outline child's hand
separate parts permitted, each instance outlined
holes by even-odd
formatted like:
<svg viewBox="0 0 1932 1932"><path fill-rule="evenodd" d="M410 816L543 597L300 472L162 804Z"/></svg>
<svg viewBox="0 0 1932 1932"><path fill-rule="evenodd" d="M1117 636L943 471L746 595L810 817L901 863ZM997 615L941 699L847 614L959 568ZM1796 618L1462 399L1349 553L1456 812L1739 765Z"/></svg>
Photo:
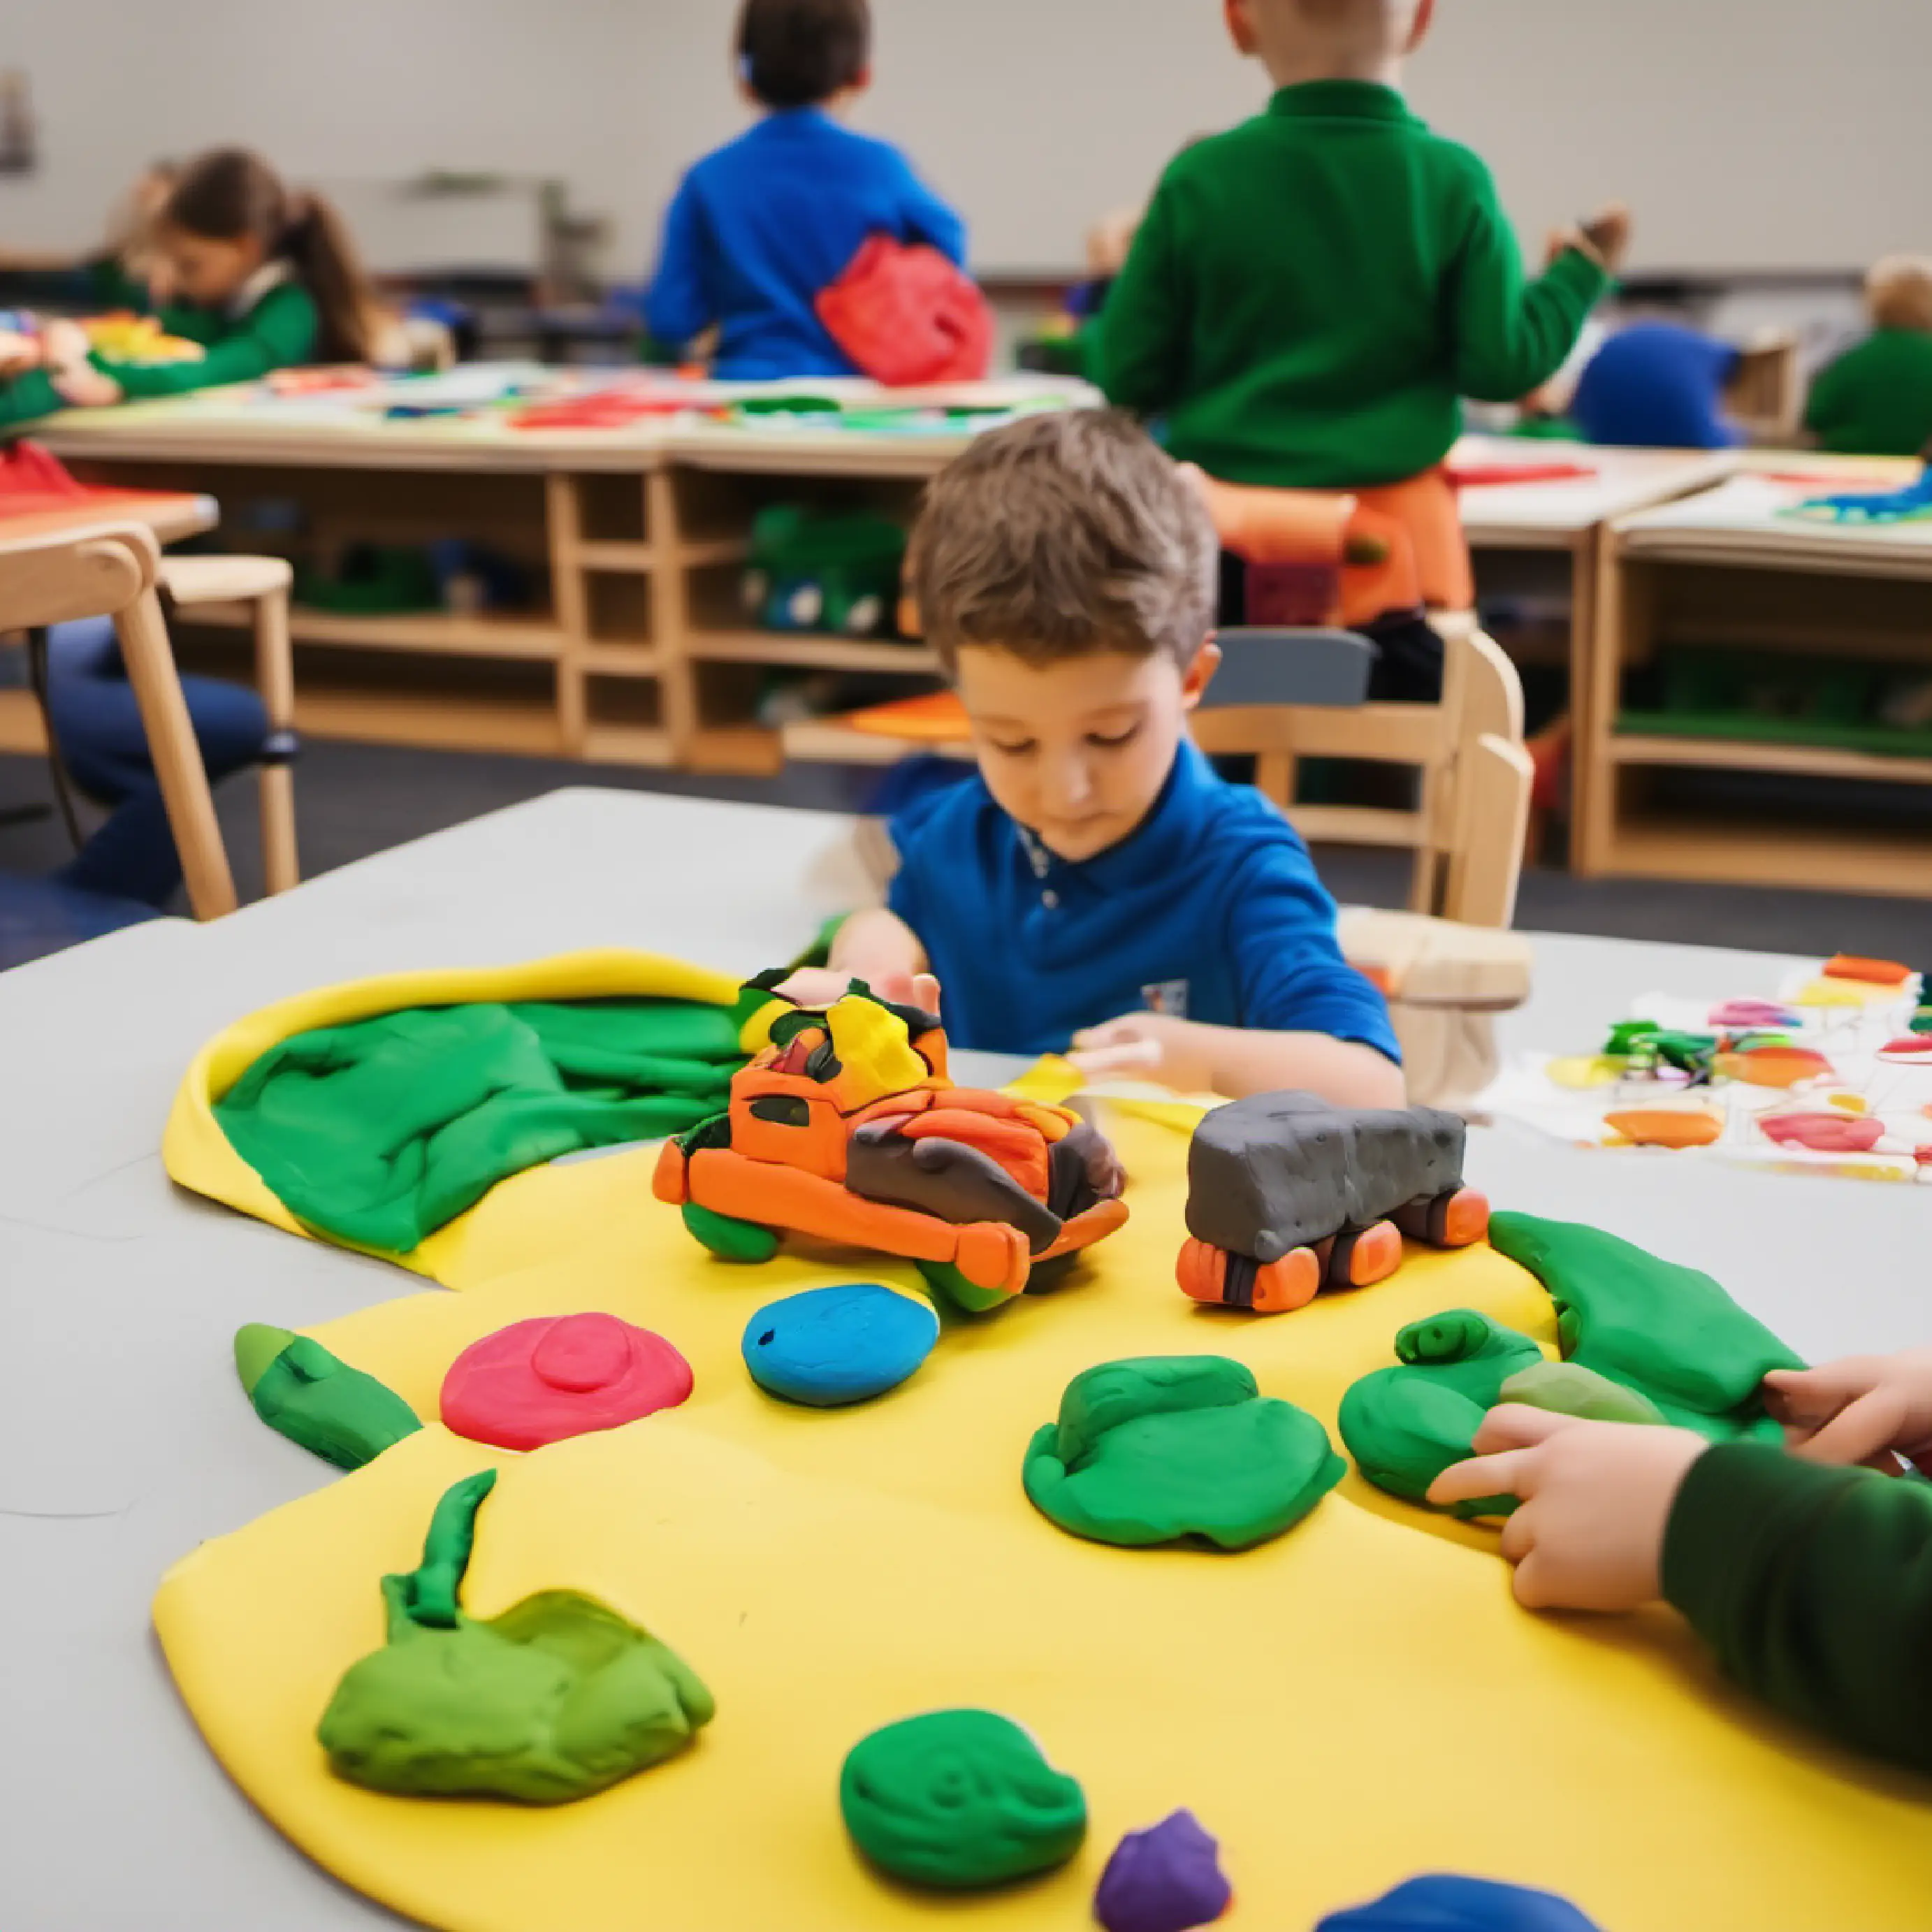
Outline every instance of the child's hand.
<svg viewBox="0 0 1932 1932"><path fill-rule="evenodd" d="M1580 236L1586 250L1612 275L1619 274L1632 238L1632 218L1629 208L1620 202L1610 204L1582 224Z"/></svg>
<svg viewBox="0 0 1932 1932"><path fill-rule="evenodd" d="M101 407L121 401L124 393L118 382L85 362L52 374L50 379L53 388L70 406L77 407Z"/></svg>
<svg viewBox="0 0 1932 1932"><path fill-rule="evenodd" d="M1660 1594L1660 1570L1665 1531L1678 1491L1691 1465L1710 1445L1691 1431L1653 1426L1589 1422L1513 1404L1492 1409L1474 1440L1478 1455L1442 1472L1427 1493L1438 1505L1501 1495L1516 1495L1522 1502L1501 1531L1501 1552L1516 1566L1514 1588L1518 1601L1528 1608L1626 1611L1653 1600Z"/></svg>
<svg viewBox="0 0 1932 1932"><path fill-rule="evenodd" d="M1906 1457L1924 1473L1932 1474L1932 1348L1887 1356L1852 1357L1805 1371L1774 1371L1766 1376L1764 1386L1766 1406L1785 1427L1788 1447L1807 1460L1836 1466L1868 1463L1895 1473L1894 1454Z"/></svg>
<svg viewBox="0 0 1932 1932"><path fill-rule="evenodd" d="M10 378L39 364L40 358L40 344L35 336L10 329L0 329L0 380Z"/></svg>
<svg viewBox="0 0 1932 1932"><path fill-rule="evenodd" d="M1166 1015L1140 1012L1075 1034L1069 1059L1090 1079L1119 1078L1155 1082L1183 1093L1210 1090L1214 1079L1212 1064L1201 1042L1198 1031L1189 1022Z"/></svg>
<svg viewBox="0 0 1932 1932"><path fill-rule="evenodd" d="M90 346L85 332L78 323L69 319L54 318L42 321L40 329L38 359L50 368L64 370L87 362Z"/></svg>
<svg viewBox="0 0 1932 1932"><path fill-rule="evenodd" d="M940 1012L940 986L932 974L889 971L874 977L859 966L836 968L806 968L794 973L776 989L778 994L806 1009L823 1010L845 995L854 977L866 980L878 998L936 1015Z"/></svg>

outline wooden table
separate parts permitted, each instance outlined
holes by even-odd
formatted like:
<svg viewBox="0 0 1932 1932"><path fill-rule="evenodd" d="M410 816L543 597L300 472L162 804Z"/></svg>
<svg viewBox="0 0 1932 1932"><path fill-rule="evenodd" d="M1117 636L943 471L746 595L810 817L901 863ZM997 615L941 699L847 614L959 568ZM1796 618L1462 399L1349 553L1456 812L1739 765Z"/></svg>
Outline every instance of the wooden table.
<svg viewBox="0 0 1932 1932"><path fill-rule="evenodd" d="M1932 521L1871 526L1809 522L1786 513L1809 494L1900 488L1919 473L1916 464L1757 452L1731 481L1702 495L1619 519L1610 529L1598 588L1597 650L1576 760L1583 838L1576 856L1580 871L1932 896L1932 833L1919 826L1856 829L1822 818L1815 798L1779 818L1757 812L1739 824L1646 801L1659 772L1696 769L1932 788L1932 756L1889 756L1826 745L1618 730L1624 674L1672 643L1806 653L1913 667L1932 682Z"/></svg>
<svg viewBox="0 0 1932 1932"><path fill-rule="evenodd" d="M56 506L11 511L5 498L0 496L0 530L10 538L86 533L100 529L139 524L148 528L164 546L215 527L219 512L214 498L195 492L137 492L110 490Z"/></svg>

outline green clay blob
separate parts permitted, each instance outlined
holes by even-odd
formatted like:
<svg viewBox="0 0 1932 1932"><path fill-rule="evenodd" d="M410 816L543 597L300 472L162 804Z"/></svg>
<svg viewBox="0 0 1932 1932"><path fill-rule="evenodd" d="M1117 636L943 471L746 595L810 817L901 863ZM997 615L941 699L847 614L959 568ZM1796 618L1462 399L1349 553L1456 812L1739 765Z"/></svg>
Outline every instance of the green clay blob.
<svg viewBox="0 0 1932 1932"><path fill-rule="evenodd" d="M1594 1227L1504 1213L1491 1218L1493 1247L1538 1278L1556 1308L1560 1347L1567 1360L1642 1394L1670 1423L1691 1428L1718 1442L1745 1438L1781 1442L1782 1432L1763 1410L1759 1389L1767 1372L1806 1365L1773 1334L1744 1310L1708 1274L1666 1261Z"/></svg>
<svg viewBox="0 0 1932 1932"><path fill-rule="evenodd" d="M1585 1420L1642 1425L1662 1425L1666 1418L1647 1397L1575 1363L1543 1361L1517 1372L1503 1384L1498 1400L1502 1404L1518 1404Z"/></svg>
<svg viewBox="0 0 1932 1932"><path fill-rule="evenodd" d="M376 1378L345 1364L314 1340L268 1324L249 1324L238 1331L234 1344L237 1372L260 1418L272 1428L340 1468L357 1469L422 1425L403 1399Z"/></svg>
<svg viewBox="0 0 1932 1932"><path fill-rule="evenodd" d="M1450 1310L1402 1328L1395 1342L1400 1366L1376 1372L1352 1384L1341 1402L1337 1420L1344 1442L1366 1479L1385 1491L1410 1501L1422 1502L1437 1474L1472 1454L1473 1439L1488 1409L1497 1402L1506 1382L1544 1361L1535 1342L1474 1310ZM1464 1517L1504 1514L1515 1506L1508 1498L1486 1498L1456 1504L1453 1513Z"/></svg>
<svg viewBox="0 0 1932 1932"><path fill-rule="evenodd" d="M1290 1402L1261 1397L1252 1373L1240 1363L1216 1355L1131 1359L1097 1366L1076 1377L1064 1393L1058 1421L1036 1432L1028 1448L1022 1476L1030 1500L1059 1527L1090 1540L1136 1548L1197 1538L1225 1550L1240 1550L1282 1534L1307 1514L1346 1472L1318 1420Z"/></svg>
<svg viewBox="0 0 1932 1932"><path fill-rule="evenodd" d="M884 1873L913 1883L951 1889L980 1888L1019 1879L1061 1864L1080 1846L1088 1825L1085 1802L1078 1784L1050 1766L1027 1732L1009 1720L982 1709L935 1712L886 1726L863 1738L848 1754L840 1774L839 1802L846 1827L862 1852Z"/></svg>
<svg viewBox="0 0 1932 1932"><path fill-rule="evenodd" d="M548 1805L588 1796L680 1750L715 1713L706 1688L668 1648L599 1601L572 1591L546 1591L526 1598L494 1619L473 1620L460 1610L460 1588L472 1546L476 1511L496 1479L493 1468L453 1486L436 1505L418 1570L382 1580L388 1625L386 1646L356 1662L343 1677L317 1730L336 1774L366 1788L399 1796L493 1797Z"/></svg>

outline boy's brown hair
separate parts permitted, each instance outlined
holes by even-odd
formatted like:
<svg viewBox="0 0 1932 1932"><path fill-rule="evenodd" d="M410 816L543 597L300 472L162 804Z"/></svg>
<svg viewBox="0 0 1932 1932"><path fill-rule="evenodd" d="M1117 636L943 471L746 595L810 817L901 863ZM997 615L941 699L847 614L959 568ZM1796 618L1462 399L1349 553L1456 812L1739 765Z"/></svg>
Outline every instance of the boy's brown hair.
<svg viewBox="0 0 1932 1932"><path fill-rule="evenodd" d="M1932 333L1932 258L1895 254L1882 259L1872 268L1867 278L1865 298L1874 326L1879 329L1906 330Z"/></svg>
<svg viewBox="0 0 1932 1932"><path fill-rule="evenodd" d="M736 44L744 82L760 104L780 111L816 105L861 81L869 62L871 23L868 0L746 0L740 16Z"/></svg>
<svg viewBox="0 0 1932 1932"><path fill-rule="evenodd" d="M1217 545L1203 497L1128 415L1106 410L1037 414L980 436L928 486L908 552L908 577L923 632L950 670L962 645L998 646L1035 664L1108 651L1145 656L1163 652L1184 668L1214 626Z"/></svg>

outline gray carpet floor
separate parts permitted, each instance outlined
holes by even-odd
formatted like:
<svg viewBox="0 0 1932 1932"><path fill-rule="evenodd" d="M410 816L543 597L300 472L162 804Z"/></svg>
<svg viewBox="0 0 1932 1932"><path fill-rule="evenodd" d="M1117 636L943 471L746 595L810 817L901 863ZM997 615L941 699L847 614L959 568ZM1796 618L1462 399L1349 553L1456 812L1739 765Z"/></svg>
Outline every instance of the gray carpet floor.
<svg viewBox="0 0 1932 1932"><path fill-rule="evenodd" d="M840 811L859 809L878 779L872 772L834 766L799 766L772 780L718 778L519 758L310 742L297 770L298 811L304 874L311 875L562 786L592 784ZM1808 954L1842 950L1898 958L1932 969L1932 901L1625 880L1583 880L1540 866L1525 873L1517 920L1522 928ZM0 757L0 870L36 873L58 865L70 848L57 818L7 823L9 810L52 800L45 765L36 758ZM1337 897L1348 902L1400 905L1406 896L1406 864L1397 854L1330 849L1318 854L1324 877ZM219 813L244 896L258 892L260 874L254 784L246 776L226 783L218 796Z"/></svg>

